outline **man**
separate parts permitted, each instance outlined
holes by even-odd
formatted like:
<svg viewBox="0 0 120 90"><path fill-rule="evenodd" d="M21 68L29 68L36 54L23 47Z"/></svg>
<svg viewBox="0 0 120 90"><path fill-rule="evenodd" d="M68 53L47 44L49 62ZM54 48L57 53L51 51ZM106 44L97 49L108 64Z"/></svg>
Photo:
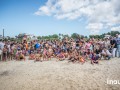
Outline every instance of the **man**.
<svg viewBox="0 0 120 90"><path fill-rule="evenodd" d="M116 57L117 44L115 39L112 37L110 37L110 43L112 51L112 57Z"/></svg>
<svg viewBox="0 0 120 90"><path fill-rule="evenodd" d="M120 35L116 34L116 38L117 48L118 56L120 59Z"/></svg>
<svg viewBox="0 0 120 90"><path fill-rule="evenodd" d="M5 44L4 42L0 41L0 48L3 49Z"/></svg>
<svg viewBox="0 0 120 90"><path fill-rule="evenodd" d="M107 57L109 61L109 59L110 59L112 54L108 51L110 50L108 50L104 47L102 51L102 53L101 53L105 60Z"/></svg>

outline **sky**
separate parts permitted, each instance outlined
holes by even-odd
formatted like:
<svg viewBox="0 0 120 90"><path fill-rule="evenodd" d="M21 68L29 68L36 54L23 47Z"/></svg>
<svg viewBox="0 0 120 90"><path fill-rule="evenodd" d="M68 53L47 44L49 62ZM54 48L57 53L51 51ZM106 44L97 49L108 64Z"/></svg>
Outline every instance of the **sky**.
<svg viewBox="0 0 120 90"><path fill-rule="evenodd" d="M24 33L33 34L39 36L55 34L59 34L60 33L69 35L73 33L78 33L82 35L100 34L105 33L111 31L120 31L120 4L119 0L0 0L0 35L2 35L2 31L4 28L5 32L5 36L15 36L19 34L20 33Z"/></svg>

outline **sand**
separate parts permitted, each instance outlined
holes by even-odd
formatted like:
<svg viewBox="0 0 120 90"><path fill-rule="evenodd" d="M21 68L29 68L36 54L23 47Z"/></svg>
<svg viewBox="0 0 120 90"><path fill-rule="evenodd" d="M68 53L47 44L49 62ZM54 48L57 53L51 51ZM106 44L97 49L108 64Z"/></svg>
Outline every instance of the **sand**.
<svg viewBox="0 0 120 90"><path fill-rule="evenodd" d="M116 80L120 80L120 58L115 58L108 61L109 60L102 60L99 65L91 65L89 61L82 65L82 64L77 63L73 64L74 63L68 63L68 61L67 60L63 61L59 61L57 63L55 59L50 61L39 62L35 62L31 60L23 61L14 61L0 62L0 90L120 90L120 84L115 85L107 84L107 79Z"/></svg>

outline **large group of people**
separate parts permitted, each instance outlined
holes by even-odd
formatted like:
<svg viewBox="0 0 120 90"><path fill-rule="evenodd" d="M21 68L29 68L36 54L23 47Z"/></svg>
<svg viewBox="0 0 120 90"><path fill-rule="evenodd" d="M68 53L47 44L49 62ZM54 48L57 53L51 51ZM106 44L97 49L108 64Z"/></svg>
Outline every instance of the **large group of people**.
<svg viewBox="0 0 120 90"><path fill-rule="evenodd" d="M116 57L120 58L120 35L116 34L116 36L114 37L110 36L112 37L101 39L97 39L91 38L87 39L83 38L79 38L75 39L71 38L65 38L61 40L35 40L31 41L23 40L21 42L13 41L1 41L0 44L0 59L1 61L14 60L26 60L27 56L29 60L40 61L52 60L52 58L56 58L57 61L68 60L68 62L74 62L72 63L78 62L82 63L82 64L89 60L91 61L91 64L98 64L99 62L99 60L104 60L102 59L109 60L112 58Z"/></svg>

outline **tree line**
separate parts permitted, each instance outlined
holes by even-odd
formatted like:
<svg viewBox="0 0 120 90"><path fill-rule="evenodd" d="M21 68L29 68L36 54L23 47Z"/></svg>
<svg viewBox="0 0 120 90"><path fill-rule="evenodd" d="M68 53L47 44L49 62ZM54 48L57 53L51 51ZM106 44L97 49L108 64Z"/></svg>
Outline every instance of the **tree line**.
<svg viewBox="0 0 120 90"><path fill-rule="evenodd" d="M105 35L116 36L116 34L120 34L120 32L118 31L111 31L111 32L100 34L102 35L92 35L86 36L76 33L70 34L72 35L64 34L57 34L42 36L37 36L37 39L40 40L49 40L62 39L66 37L69 39L70 38L76 39L81 38L86 38L86 39L90 38L101 39L105 37ZM12 41L16 40L21 41L22 39L25 35L25 33L21 34L18 35L14 37L16 38L11 38L9 37L8 39L4 39L5 41L8 40L12 40Z"/></svg>

